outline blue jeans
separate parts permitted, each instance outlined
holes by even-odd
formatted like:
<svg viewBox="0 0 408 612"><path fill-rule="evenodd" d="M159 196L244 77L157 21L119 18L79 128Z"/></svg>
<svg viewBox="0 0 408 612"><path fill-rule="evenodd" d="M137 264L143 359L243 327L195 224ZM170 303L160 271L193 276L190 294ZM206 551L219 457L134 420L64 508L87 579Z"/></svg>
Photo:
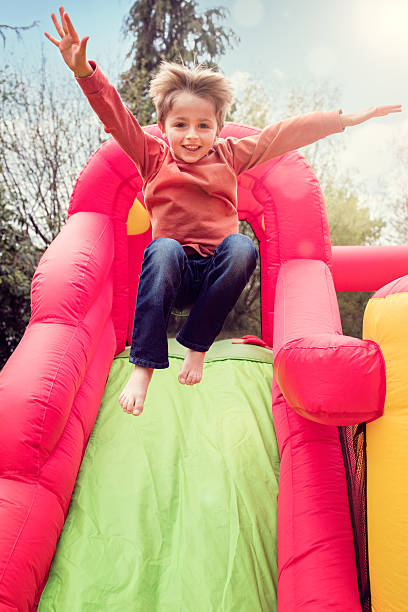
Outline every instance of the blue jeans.
<svg viewBox="0 0 408 612"><path fill-rule="evenodd" d="M258 252L250 238L238 233L227 236L210 257L203 257L198 254L187 255L178 241L170 238L156 238L145 248L138 289L131 346L129 359L131 363L152 368L169 368L168 356L167 327L172 308L192 307L188 317L176 337L180 344L195 351L206 352L220 332L227 316L234 306L256 267Z"/></svg>

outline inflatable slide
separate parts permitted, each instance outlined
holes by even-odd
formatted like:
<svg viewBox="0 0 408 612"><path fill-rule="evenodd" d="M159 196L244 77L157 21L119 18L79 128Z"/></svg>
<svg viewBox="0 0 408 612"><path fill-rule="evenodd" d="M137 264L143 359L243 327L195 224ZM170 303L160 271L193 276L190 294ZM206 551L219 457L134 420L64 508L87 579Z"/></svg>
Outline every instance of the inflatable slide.
<svg viewBox="0 0 408 612"><path fill-rule="evenodd" d="M112 138L108 140L91 156L75 184L66 225L42 257L32 282L32 316L23 338L2 371L0 386L0 612L40 612L141 611L248 612L278 610L282 612L351 612L371 609L366 540L356 533L366 526L360 504L364 482L355 450L358 424L378 425L385 417L387 351L383 350L380 322L389 290L372 299L382 303L373 309L374 331L367 327L365 340L343 336L335 290L366 289L361 278L353 288L349 284L374 266L357 251L332 251L323 196L313 171L297 151L276 158L239 176L239 216L250 223L259 241L261 273L262 340L251 336L215 342L205 357L203 382L190 388L177 383L184 348L169 338L170 369L154 372L143 414L137 418L122 412L117 399L131 368L127 358L143 250L151 239L149 219L143 205L142 183L135 166ZM369 290L408 272L408 252L401 247L396 258L373 254L390 265L377 267ZM258 130L228 122L220 136L246 136ZM407 283L398 286L396 307L405 312ZM383 555L374 535L384 531L374 524L372 548L377 557ZM156 125L144 128L161 137ZM394 495L396 512L402 496ZM378 606L375 611L402 610ZM391 552L388 562L396 566Z"/></svg>

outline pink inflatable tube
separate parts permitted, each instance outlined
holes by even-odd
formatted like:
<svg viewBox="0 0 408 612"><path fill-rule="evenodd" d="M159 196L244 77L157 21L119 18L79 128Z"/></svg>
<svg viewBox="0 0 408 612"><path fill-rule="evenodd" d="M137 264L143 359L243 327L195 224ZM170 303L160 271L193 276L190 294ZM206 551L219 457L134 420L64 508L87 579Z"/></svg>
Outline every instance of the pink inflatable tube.
<svg viewBox="0 0 408 612"><path fill-rule="evenodd" d="M395 279L406 275L408 268L408 245L393 245L379 246L340 246L332 247L333 265L333 278L336 291L376 291L384 285Z"/></svg>
<svg viewBox="0 0 408 612"><path fill-rule="evenodd" d="M385 393L385 367L381 350L375 342L341 335L341 324L333 282L328 266L321 260L303 260L285 261L281 266L275 292L274 363L274 374L288 404L301 415L321 423L340 425L356 424L378 418L383 412Z"/></svg>
<svg viewBox="0 0 408 612"><path fill-rule="evenodd" d="M135 166L112 138L93 154L78 178L71 199L67 224L40 261L32 283L32 317L23 338L3 370L0 385L0 611L30 612L38 602L65 518L81 461L96 417L112 359L129 342L143 250L151 239L150 228L137 235L127 236L126 221L135 196L143 203L142 182ZM278 607L282 612L360 610L352 531L338 431L332 423L371 419L376 410L380 413L384 380L383 361L375 344L343 339L331 277L331 250L325 207L318 181L300 153L291 152L238 177L239 217L250 222L260 242L263 340L274 346L277 374L273 384L273 413L281 457L278 527L279 568ZM259 130L228 123L221 136L243 137ZM347 402L342 402L346 360L360 400L347 391ZM358 382L365 369L369 385L363 392ZM156 126L145 128L159 136Z"/></svg>

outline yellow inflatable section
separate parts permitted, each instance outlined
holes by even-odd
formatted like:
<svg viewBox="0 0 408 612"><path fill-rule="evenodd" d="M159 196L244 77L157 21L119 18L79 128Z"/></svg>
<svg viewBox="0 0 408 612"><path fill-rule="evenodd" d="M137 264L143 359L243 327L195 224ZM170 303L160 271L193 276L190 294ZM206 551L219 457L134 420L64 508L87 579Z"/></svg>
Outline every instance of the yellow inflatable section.
<svg viewBox="0 0 408 612"><path fill-rule="evenodd" d="M141 202L136 198L135 199L132 206L129 212L127 223L127 235L138 235L143 233L149 229L150 225L150 220L147 212L145 208Z"/></svg>
<svg viewBox="0 0 408 612"><path fill-rule="evenodd" d="M373 612L399 612L408 611L408 280L403 284L407 291L371 298L366 307L363 326L363 338L375 340L380 346L386 363L386 395L384 416L366 425L367 457L367 521L369 566Z"/></svg>

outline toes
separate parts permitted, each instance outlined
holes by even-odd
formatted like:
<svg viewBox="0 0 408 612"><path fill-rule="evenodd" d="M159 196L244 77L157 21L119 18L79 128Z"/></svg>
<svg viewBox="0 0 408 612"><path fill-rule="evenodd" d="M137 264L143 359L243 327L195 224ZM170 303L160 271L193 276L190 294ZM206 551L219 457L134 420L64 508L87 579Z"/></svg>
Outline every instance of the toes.
<svg viewBox="0 0 408 612"><path fill-rule="evenodd" d="M201 372L193 372L191 376L191 385L195 385L201 381L202 376Z"/></svg>
<svg viewBox="0 0 408 612"><path fill-rule="evenodd" d="M125 402L124 408L125 412L131 413L133 408L133 403L132 399L128 398L127 398Z"/></svg>
<svg viewBox="0 0 408 612"><path fill-rule="evenodd" d="M192 385L194 385L197 381L197 373L193 370L194 371L190 371L187 377L187 384Z"/></svg>
<svg viewBox="0 0 408 612"><path fill-rule="evenodd" d="M144 398L142 398L138 397L140 398L135 398L135 401L133 406L132 407L132 411L133 415L140 415L143 410L144 406Z"/></svg>
<svg viewBox="0 0 408 612"><path fill-rule="evenodd" d="M121 404L124 412L135 415L135 416L140 415L143 410L143 405L137 405L136 402L137 402L136 398L129 397L125 396L122 401Z"/></svg>
<svg viewBox="0 0 408 612"><path fill-rule="evenodd" d="M189 385L191 386L201 381L202 376L200 372L197 372L193 370L192 370L187 373L188 374L181 373L179 374L178 379L180 383Z"/></svg>

